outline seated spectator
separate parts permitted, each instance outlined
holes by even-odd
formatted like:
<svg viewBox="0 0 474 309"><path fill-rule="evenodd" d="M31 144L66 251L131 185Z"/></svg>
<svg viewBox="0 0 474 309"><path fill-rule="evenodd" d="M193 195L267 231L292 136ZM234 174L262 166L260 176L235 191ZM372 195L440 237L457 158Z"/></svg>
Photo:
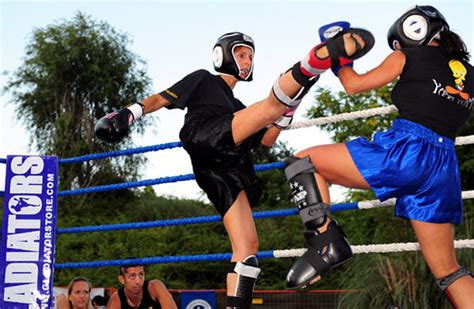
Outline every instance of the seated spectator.
<svg viewBox="0 0 474 309"><path fill-rule="evenodd" d="M148 281L145 280L145 271L143 265L129 265L127 266L120 267L120 273L118 277L118 280L124 286L111 296L107 306L108 309L116 309L135 308L139 309L146 308L151 308L176 309L177 307L171 294L161 280L155 279Z"/></svg>
<svg viewBox="0 0 474 309"><path fill-rule="evenodd" d="M68 288L68 293L67 297L63 294L59 295L56 300L56 305L57 309L91 309L91 303L90 294L92 287L91 283L85 278L81 277L77 277L70 281Z"/></svg>

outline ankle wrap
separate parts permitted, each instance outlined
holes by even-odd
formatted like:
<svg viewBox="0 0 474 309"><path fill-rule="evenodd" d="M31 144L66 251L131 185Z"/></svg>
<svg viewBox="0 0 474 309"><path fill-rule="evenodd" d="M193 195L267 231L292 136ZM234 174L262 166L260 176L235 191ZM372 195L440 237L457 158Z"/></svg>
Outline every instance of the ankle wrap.
<svg viewBox="0 0 474 309"><path fill-rule="evenodd" d="M256 281L261 270L258 266L258 262L257 258L253 254L245 259L241 262L235 262L231 263L231 268L228 273L237 273L238 277L237 278L236 287L234 292L235 296L227 296L227 307L236 308L250 308L252 302L253 290L255 286Z"/></svg>

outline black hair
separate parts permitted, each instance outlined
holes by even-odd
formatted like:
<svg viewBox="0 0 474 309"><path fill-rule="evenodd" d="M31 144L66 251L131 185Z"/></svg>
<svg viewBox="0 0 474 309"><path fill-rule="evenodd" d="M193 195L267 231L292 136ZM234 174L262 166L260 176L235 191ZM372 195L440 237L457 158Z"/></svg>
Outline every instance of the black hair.
<svg viewBox="0 0 474 309"><path fill-rule="evenodd" d="M107 305L107 301L105 297L100 295L96 295L92 300L92 302L99 306L105 306Z"/></svg>
<svg viewBox="0 0 474 309"><path fill-rule="evenodd" d="M467 49L466 45L459 35L452 31L448 30L442 30L440 34L439 44L444 50L448 57L466 61L469 61L470 55L469 51Z"/></svg>
<svg viewBox="0 0 474 309"><path fill-rule="evenodd" d="M124 276L125 276L126 273L128 268L135 267L143 267L145 270L145 266L144 265L136 264L127 264L129 265L124 265L119 267L119 275Z"/></svg>

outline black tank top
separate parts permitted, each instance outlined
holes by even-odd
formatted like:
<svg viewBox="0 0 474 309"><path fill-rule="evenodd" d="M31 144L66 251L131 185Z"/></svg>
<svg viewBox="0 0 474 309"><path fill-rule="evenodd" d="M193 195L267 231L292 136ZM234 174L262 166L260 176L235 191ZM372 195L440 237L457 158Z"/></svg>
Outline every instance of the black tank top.
<svg viewBox="0 0 474 309"><path fill-rule="evenodd" d="M401 49L406 57L406 62L399 80L392 92L392 100L399 111L399 117L418 123L429 128L437 133L454 139L468 119L474 103L474 69L469 63L456 59L448 58L441 47L427 46Z"/></svg>
<svg viewBox="0 0 474 309"><path fill-rule="evenodd" d="M149 293L148 288L148 281L145 281L143 287L143 297L141 302L137 309L161 309L161 305L157 302L152 299ZM132 307L128 304L124 290L123 286L118 292L119 297L122 309L134 309L134 307Z"/></svg>

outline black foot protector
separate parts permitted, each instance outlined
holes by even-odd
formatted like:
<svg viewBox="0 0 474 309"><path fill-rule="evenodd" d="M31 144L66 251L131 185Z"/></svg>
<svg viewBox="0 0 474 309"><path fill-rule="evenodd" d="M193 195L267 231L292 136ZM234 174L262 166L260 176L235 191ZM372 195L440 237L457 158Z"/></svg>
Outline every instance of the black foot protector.
<svg viewBox="0 0 474 309"><path fill-rule="evenodd" d="M238 274L234 295L236 296L227 296L227 309L247 309L251 308L253 292L257 278L261 270L258 266L259 266L257 259L253 254L245 259L241 262L231 263L230 273L236 273Z"/></svg>
<svg viewBox="0 0 474 309"><path fill-rule="evenodd" d="M320 234L316 231L312 230L308 230L304 232L308 249L303 256L298 259L289 272L286 279L288 289L304 289L314 282L318 276L322 276L330 269L349 261L353 255L350 245L344 233L336 221L331 221L326 232Z"/></svg>
<svg viewBox="0 0 474 309"><path fill-rule="evenodd" d="M470 271L463 267L460 267L458 270L450 274L443 278L439 279L438 278L435 282L436 286L440 292L444 294L453 308L456 308L456 304L447 290L448 287L457 280L463 277L468 275L472 277L474 277L474 276Z"/></svg>
<svg viewBox="0 0 474 309"><path fill-rule="evenodd" d="M294 265L287 275L287 288L292 289L302 289L314 282L317 277L325 274L330 268L335 267L351 259L353 255L350 245L347 240L346 236L336 221L331 219L329 216L328 206L323 203L314 175L315 170L309 156L301 159L295 158L290 158L285 169L285 174L289 182L293 201L296 205L303 222L308 230L304 234L308 250ZM320 233L316 230L324 225L330 221L325 232Z"/></svg>

